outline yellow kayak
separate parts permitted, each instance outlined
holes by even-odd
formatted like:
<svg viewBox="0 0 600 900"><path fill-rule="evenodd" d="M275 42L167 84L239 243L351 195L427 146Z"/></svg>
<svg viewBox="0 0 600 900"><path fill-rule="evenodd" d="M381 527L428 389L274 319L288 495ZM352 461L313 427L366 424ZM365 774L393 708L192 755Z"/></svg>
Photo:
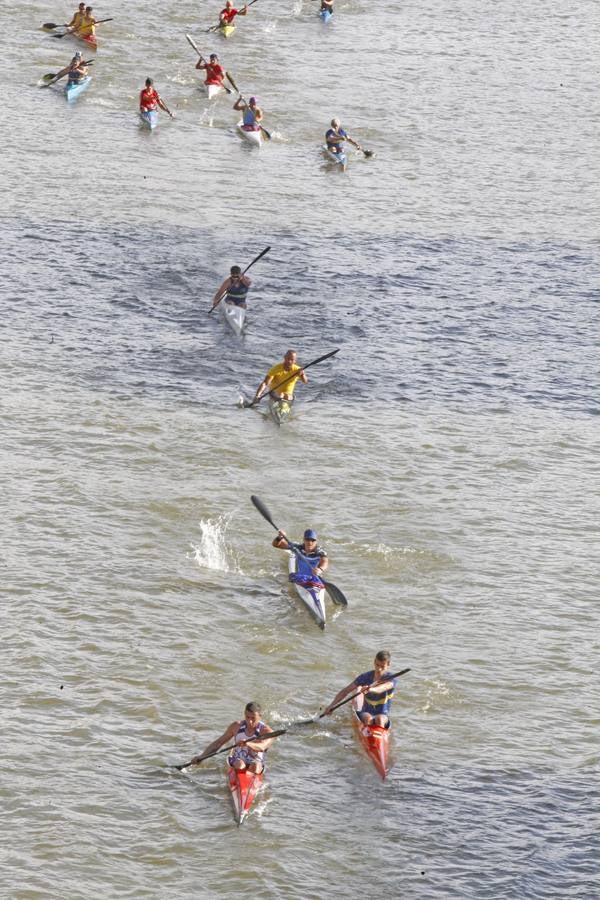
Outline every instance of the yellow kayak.
<svg viewBox="0 0 600 900"><path fill-rule="evenodd" d="M220 26L219 30L222 36L226 38L230 37L234 32L236 30L236 26L231 24L226 24Z"/></svg>

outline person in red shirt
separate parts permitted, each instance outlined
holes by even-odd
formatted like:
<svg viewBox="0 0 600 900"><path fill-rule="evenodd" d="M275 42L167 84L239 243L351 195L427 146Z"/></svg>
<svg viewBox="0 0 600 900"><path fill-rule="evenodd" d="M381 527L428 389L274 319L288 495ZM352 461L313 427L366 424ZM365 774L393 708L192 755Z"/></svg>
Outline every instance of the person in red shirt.
<svg viewBox="0 0 600 900"><path fill-rule="evenodd" d="M225 8L222 10L219 16L219 21L221 25L228 25L232 23L236 15L247 15L247 5L245 5L239 10L233 7L232 0L226 0Z"/></svg>
<svg viewBox="0 0 600 900"><path fill-rule="evenodd" d="M195 69L206 70L206 78L204 82L205 85L213 84L222 86L225 73L224 70L219 63L217 54L212 53L209 58L209 62L205 63L200 59L196 65Z"/></svg>
<svg viewBox="0 0 600 900"><path fill-rule="evenodd" d="M142 113L154 110L159 107L169 114L172 119L174 116L167 107L155 89L152 78L147 78L145 82L145 86L140 93L140 112Z"/></svg>

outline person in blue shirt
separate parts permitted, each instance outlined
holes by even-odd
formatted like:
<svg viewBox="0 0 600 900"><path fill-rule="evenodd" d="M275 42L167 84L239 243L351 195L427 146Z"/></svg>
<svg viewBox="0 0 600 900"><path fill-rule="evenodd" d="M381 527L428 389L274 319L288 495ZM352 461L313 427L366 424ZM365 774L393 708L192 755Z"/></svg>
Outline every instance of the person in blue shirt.
<svg viewBox="0 0 600 900"><path fill-rule="evenodd" d="M361 690L362 696L355 699L355 710L357 715L365 725L378 725L385 728L390 728L390 709L397 679L386 680L386 676L390 673L391 654L385 650L381 650L376 654L373 669L359 675L336 695L324 711L322 715L330 715L333 707L351 693Z"/></svg>
<svg viewBox="0 0 600 900"><path fill-rule="evenodd" d="M325 137L328 150L337 155L343 154L343 142L347 141L359 149L358 143L351 138L346 131L342 128L340 120L337 118L331 119L331 126L326 132Z"/></svg>
<svg viewBox="0 0 600 900"><path fill-rule="evenodd" d="M303 584L309 581L322 584L322 575L327 570L329 563L326 551L317 544L317 534L313 529L307 528L304 533L302 543L296 543L289 540L284 531L280 530L271 545L279 549L290 550L295 553L297 561L296 573L290 575L290 579Z"/></svg>

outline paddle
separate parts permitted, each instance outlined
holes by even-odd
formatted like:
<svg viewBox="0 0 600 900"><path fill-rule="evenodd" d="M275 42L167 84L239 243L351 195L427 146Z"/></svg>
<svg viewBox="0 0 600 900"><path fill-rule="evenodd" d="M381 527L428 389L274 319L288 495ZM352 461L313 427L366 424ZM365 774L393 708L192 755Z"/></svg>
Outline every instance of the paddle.
<svg viewBox="0 0 600 900"><path fill-rule="evenodd" d="M251 267L270 251L271 247L269 245L257 256L246 267L241 274L244 275L249 269ZM226 294L226 291L217 301L211 308L208 312L209 316L213 311L219 304L223 298Z"/></svg>
<svg viewBox="0 0 600 900"><path fill-rule="evenodd" d="M244 99L241 94L236 84L228 71L226 71L226 77L229 81L234 89L239 95L240 99ZM271 139L271 134L261 123L260 128L267 141Z"/></svg>
<svg viewBox="0 0 600 900"><path fill-rule="evenodd" d="M75 34L77 37L77 31L76 29L72 31L65 31L64 33L51 35L54 37L57 38L62 38L69 34ZM94 24L96 25L113 20L112 16L111 18L105 18L107 19L97 20ZM57 27L56 25L52 27Z"/></svg>
<svg viewBox="0 0 600 900"><path fill-rule="evenodd" d="M189 34L184 34L188 42L196 52L202 62L206 65L206 61L203 56L199 49ZM231 94L233 92L221 81L221 86L223 87L227 94Z"/></svg>
<svg viewBox="0 0 600 900"><path fill-rule="evenodd" d="M217 25L212 26L206 29L206 32L209 33L217 31L224 25L232 23L224 23L220 21ZM252 5L258 0L251 0L250 3L245 4L246 8Z"/></svg>
<svg viewBox="0 0 600 900"><path fill-rule="evenodd" d="M300 372L304 371L310 367L319 363L333 356L339 352L339 348L314 360L292 373L264 394L250 402L244 401L243 408L252 408L264 398L267 394L270 395L281 387L293 378L297 377Z"/></svg>
<svg viewBox="0 0 600 900"><path fill-rule="evenodd" d="M361 146L348 135L347 134L347 139L353 143L357 150L363 153L365 157L369 158L374 156L374 151L368 150L365 149Z"/></svg>
<svg viewBox="0 0 600 900"><path fill-rule="evenodd" d="M235 748L240 745L235 743L222 748L220 748L208 754L196 756L192 758L186 763L173 766L179 771L184 771L188 766L196 765L205 760ZM246 739L245 742L263 740L269 740L287 733L291 725L288 728L266 733L256 734ZM297 723L291 724L305 724L301 722Z"/></svg>
<svg viewBox="0 0 600 900"><path fill-rule="evenodd" d="M48 73L43 76L41 80L49 83L40 85L40 87L48 87L56 81L65 76L69 71L69 66L67 68L58 73ZM82 60L81 65L89 66L94 64L94 60Z"/></svg>
<svg viewBox="0 0 600 900"><path fill-rule="evenodd" d="M336 585L321 578L324 585L331 598L337 605L348 606L348 600L342 592ZM255 507L267 522L278 532L281 531L274 522L269 511L263 502L255 495L251 495L251 501ZM290 550L298 555L302 556L304 555L291 546L289 541L287 541Z"/></svg>
<svg viewBox="0 0 600 900"><path fill-rule="evenodd" d="M410 667L389 675L372 683L369 687L385 683L390 680L401 676L410 671ZM362 689L352 694L330 708L330 713L364 693L364 689ZM316 717L319 719L323 718L326 714L323 712Z"/></svg>

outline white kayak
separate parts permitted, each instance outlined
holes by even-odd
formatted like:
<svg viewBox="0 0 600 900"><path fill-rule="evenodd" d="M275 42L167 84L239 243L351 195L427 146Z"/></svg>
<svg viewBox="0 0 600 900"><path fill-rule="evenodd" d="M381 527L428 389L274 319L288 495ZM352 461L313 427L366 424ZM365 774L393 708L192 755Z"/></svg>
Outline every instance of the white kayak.
<svg viewBox="0 0 600 900"><path fill-rule="evenodd" d="M209 100L211 100L217 96L224 91L223 85L217 84L207 84L203 85L203 86Z"/></svg>
<svg viewBox="0 0 600 900"><path fill-rule="evenodd" d="M268 401L269 413L274 422L279 426L290 418L293 406L293 400L279 399L269 395Z"/></svg>
<svg viewBox="0 0 600 900"><path fill-rule="evenodd" d="M241 336L243 330L245 325L247 311L245 307L232 303L227 303L226 300L222 300L219 305L222 318L237 336Z"/></svg>
<svg viewBox="0 0 600 900"><path fill-rule="evenodd" d="M325 596L325 592L324 588L319 589L308 588L296 583L292 583L298 595L313 617L317 622L320 628L324 631L326 623ZM296 570L297 560L295 554L289 551L289 556L288 569L290 574L295 574Z"/></svg>
<svg viewBox="0 0 600 900"><path fill-rule="evenodd" d="M332 162L337 164L344 170L346 169L348 160L347 155L344 151L337 153L332 150L325 144L322 149L327 159Z"/></svg>
<svg viewBox="0 0 600 900"><path fill-rule="evenodd" d="M243 122L241 119L236 126L238 133L249 143L254 146L259 147L261 146L263 140L262 136L262 132L260 129L256 130L248 130L243 127Z"/></svg>

